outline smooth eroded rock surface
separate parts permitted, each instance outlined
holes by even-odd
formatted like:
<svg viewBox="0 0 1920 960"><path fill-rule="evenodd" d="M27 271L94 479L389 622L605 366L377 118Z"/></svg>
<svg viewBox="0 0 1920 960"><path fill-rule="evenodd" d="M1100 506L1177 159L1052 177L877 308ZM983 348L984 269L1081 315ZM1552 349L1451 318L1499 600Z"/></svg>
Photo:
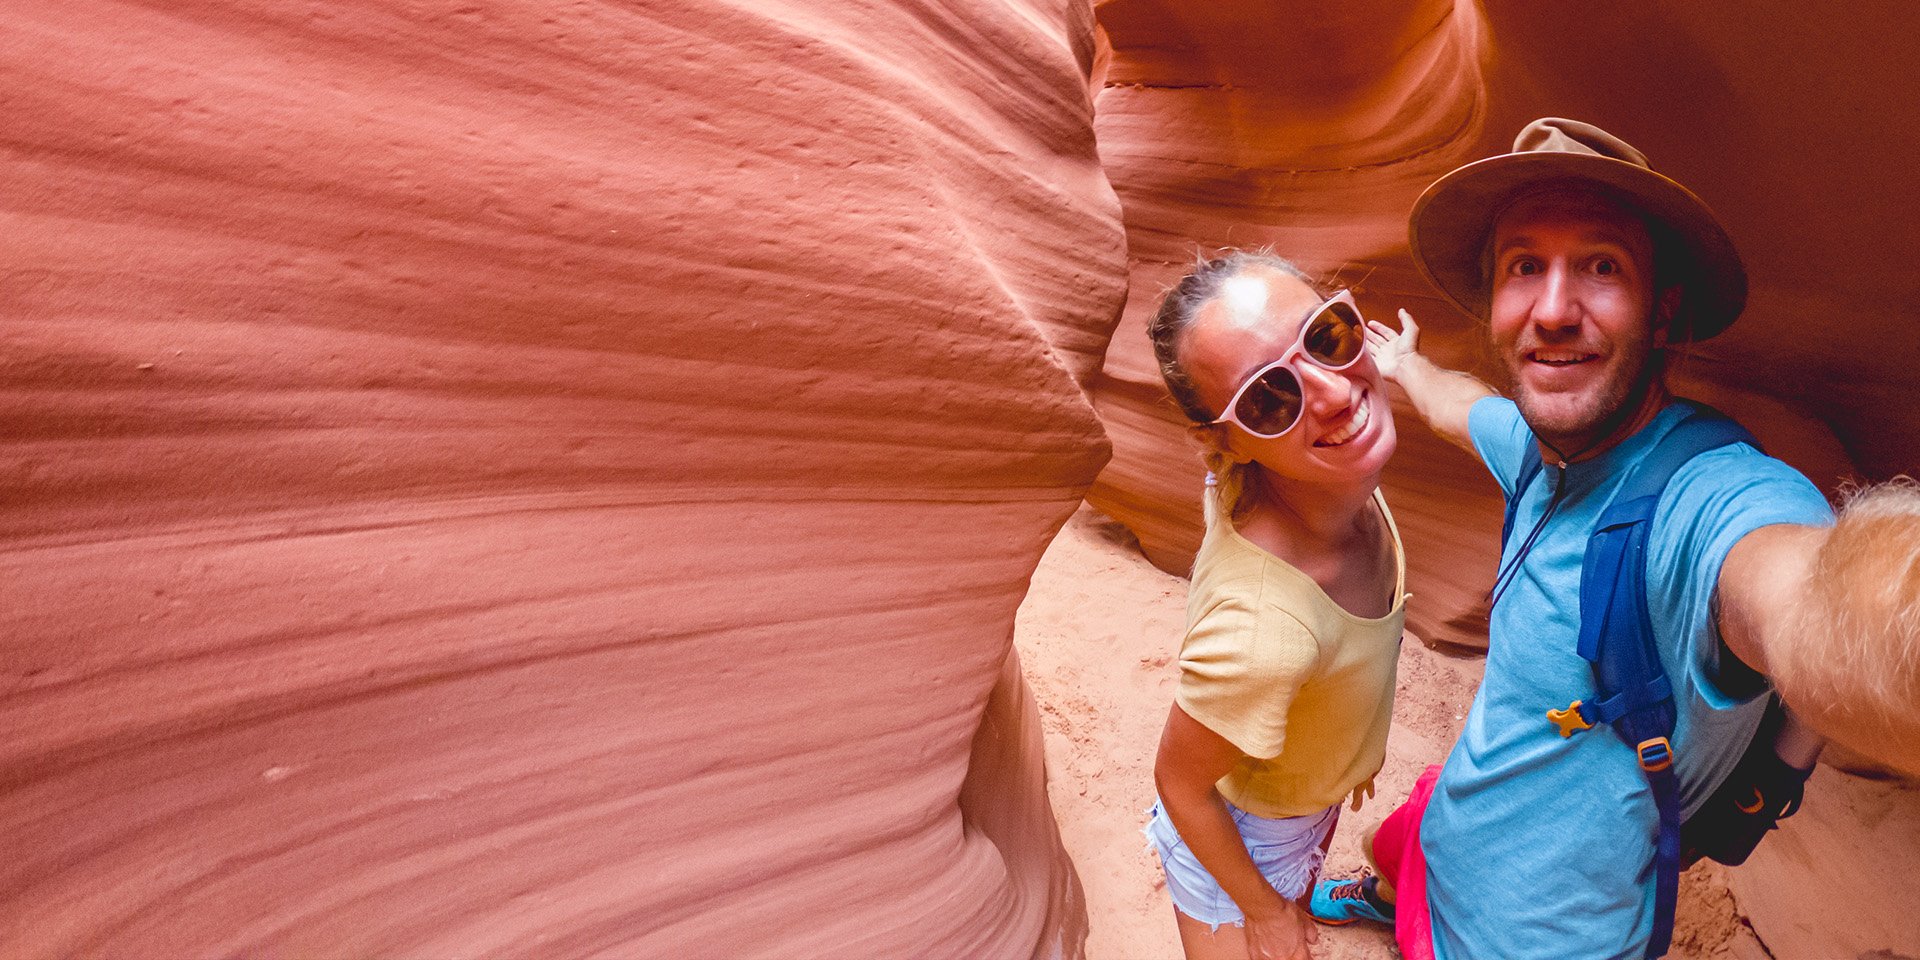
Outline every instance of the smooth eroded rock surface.
<svg viewBox="0 0 1920 960"><path fill-rule="evenodd" d="M1045 956L1077 953L1085 916L1047 811L1032 707L1008 659L1013 615L1038 556L1108 455L1102 429L1077 381L1098 366L1125 284L1118 209L1094 153L1088 86L1096 52L1091 11L1069 2L937 4L75 2L0 13L0 215L8 236L0 330L0 595L0 848L0 954L60 955Z"/></svg>

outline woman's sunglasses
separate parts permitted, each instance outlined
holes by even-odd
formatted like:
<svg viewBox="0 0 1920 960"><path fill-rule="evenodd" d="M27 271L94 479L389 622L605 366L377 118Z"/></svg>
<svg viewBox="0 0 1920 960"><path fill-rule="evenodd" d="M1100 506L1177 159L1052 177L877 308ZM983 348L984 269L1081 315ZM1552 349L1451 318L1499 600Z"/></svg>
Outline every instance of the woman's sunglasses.
<svg viewBox="0 0 1920 960"><path fill-rule="evenodd" d="M1212 424L1234 423L1255 437L1266 439L1276 438L1294 427L1301 417L1303 390L1294 362L1299 355L1323 369L1338 371L1352 366L1365 352L1364 321L1349 290L1341 290L1317 307L1302 326L1298 339L1279 359L1257 370L1237 389L1224 414Z"/></svg>

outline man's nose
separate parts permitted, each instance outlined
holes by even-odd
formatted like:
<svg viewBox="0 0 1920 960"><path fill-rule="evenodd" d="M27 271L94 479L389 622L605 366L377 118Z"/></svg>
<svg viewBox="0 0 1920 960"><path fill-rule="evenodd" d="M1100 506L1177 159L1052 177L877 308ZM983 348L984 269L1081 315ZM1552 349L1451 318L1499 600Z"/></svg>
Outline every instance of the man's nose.
<svg viewBox="0 0 1920 960"><path fill-rule="evenodd" d="M1579 307L1576 291L1570 271L1564 265L1554 264L1545 271L1530 313L1530 318L1536 325L1551 329L1560 329L1579 323Z"/></svg>

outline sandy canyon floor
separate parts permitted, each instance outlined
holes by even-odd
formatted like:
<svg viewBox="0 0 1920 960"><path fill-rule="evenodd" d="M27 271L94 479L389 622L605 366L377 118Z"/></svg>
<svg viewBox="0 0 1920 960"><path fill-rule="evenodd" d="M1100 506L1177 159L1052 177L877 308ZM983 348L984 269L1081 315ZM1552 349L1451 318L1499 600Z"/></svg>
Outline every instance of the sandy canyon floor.
<svg viewBox="0 0 1920 960"><path fill-rule="evenodd" d="M1174 690L1187 583L1150 566L1123 527L1085 506L1067 524L1041 561L1017 620L1016 644L1043 716L1051 797L1066 845L1084 886L1092 925L1086 953L1091 960L1150 960L1181 957L1171 907L1156 860L1139 831L1153 798L1152 760ZM1345 811L1326 867L1330 876L1354 875L1364 864L1356 842L1363 829L1403 801L1420 769L1443 758L1461 726L1483 666L1480 658L1449 656L1410 638L1402 647L1394 724L1376 798L1357 812ZM1769 955L1740 915L1719 866L1705 863L1683 875L1675 944L1669 956L1683 960L1765 960ZM1368 960L1399 957L1386 930L1323 927L1315 955L1323 960Z"/></svg>

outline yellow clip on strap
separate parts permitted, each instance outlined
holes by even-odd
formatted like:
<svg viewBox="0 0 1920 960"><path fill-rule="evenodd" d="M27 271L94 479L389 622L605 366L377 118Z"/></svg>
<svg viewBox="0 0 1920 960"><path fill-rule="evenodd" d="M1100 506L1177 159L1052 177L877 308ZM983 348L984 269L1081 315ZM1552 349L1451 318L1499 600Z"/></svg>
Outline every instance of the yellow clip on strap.
<svg viewBox="0 0 1920 960"><path fill-rule="evenodd" d="M1560 735L1564 738L1569 738L1573 733L1591 728L1592 724L1579 714L1580 700L1574 700L1566 709L1551 709L1546 712L1547 718L1559 728Z"/></svg>

